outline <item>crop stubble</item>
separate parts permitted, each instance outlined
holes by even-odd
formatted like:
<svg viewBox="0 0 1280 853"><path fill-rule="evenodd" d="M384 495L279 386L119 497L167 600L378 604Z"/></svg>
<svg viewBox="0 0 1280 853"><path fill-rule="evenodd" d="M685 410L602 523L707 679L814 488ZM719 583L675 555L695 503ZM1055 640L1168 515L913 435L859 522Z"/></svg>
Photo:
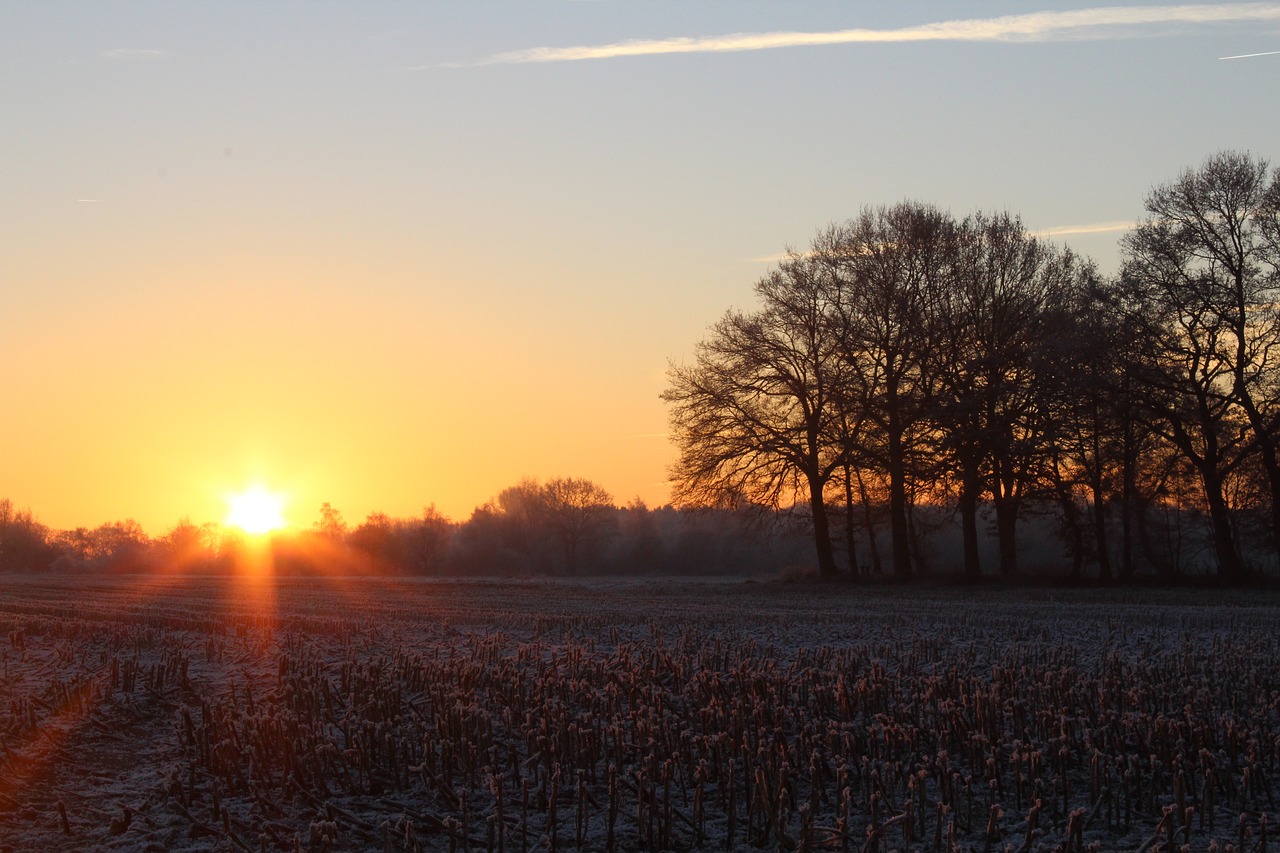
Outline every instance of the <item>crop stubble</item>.
<svg viewBox="0 0 1280 853"><path fill-rule="evenodd" d="M468 850L472 851L795 850L1274 850L1280 755L1280 610L1269 595L1125 592L886 590L849 587L665 581L593 582L453 582L353 579L120 578L39 576L0 578L0 850Z"/></svg>

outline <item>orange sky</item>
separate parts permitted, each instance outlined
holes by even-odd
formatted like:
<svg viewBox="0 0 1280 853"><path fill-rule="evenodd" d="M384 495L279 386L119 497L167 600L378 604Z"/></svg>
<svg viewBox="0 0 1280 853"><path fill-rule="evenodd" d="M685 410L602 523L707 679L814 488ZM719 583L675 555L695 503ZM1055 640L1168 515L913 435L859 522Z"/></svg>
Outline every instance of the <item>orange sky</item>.
<svg viewBox="0 0 1280 853"><path fill-rule="evenodd" d="M708 326L731 306L746 307L769 258L866 206L919 198L955 211L1011 209L1115 269L1117 227L1139 216L1147 189L1222 148L1262 151L1280 137L1272 56L1228 62L1217 58L1275 48L1255 6L1227 8L1214 24L1192 22L1204 9L1158 6L1151 22L1098 25L1097 14L1017 17L1018 3L969 3L964 14L986 22L937 25L938 4L629 4L561 3L489 4L0 3L0 494L57 529L134 517L155 536L186 515L198 523L226 517L225 495L255 483L288 496L287 519L307 527L328 500L354 525L374 510L409 517L432 503L457 520L522 477L587 477L618 499L665 503L670 447L661 395L668 360L687 360ZM748 49L719 35L782 32L779 49ZM588 62L533 49L604 45ZM1187 121L1188 104L1209 104L1231 121ZM840 44L810 47L797 33L847 32ZM1010 23L1041 28L1033 37L1007 38Z"/></svg>
<svg viewBox="0 0 1280 853"><path fill-rule="evenodd" d="M609 355L599 333L542 330L554 339L541 342L532 330L485 328L484 317L451 323L435 311L388 300L370 303L334 284L317 287L332 270L299 268L260 271L263 283L225 283L232 275L205 268L206 283L187 277L181 294L157 284L133 300L89 299L63 305L56 336L32 334L8 341L35 370L22 370L7 380L9 398L24 400L22 416L9 418L8 440L28 452L6 459L6 478L25 487L12 498L55 527L92 524L128 514L156 533L186 514L198 521L222 518L222 495L255 481L291 497L285 513L294 524L309 524L322 501L331 501L354 522L375 509L396 515L415 514L432 501L453 517L464 518L472 508L521 476L587 475L606 484L621 501L637 495L659 504L667 498L660 484L670 453L666 440L648 434L664 429L654 404L662 386L661 363L639 369ZM539 383L512 383L513 375L543 377ZM304 277L310 288L291 285Z"/></svg>
<svg viewBox="0 0 1280 853"><path fill-rule="evenodd" d="M26 367L4 378L8 398L24 401L5 429L13 452L4 459L11 498L54 527L90 525L129 515L157 534L185 514L197 521L222 519L225 495L254 481L290 496L286 514L294 524L308 525L322 502L330 501L354 523L373 510L412 516L431 503L458 519L520 477L585 476L603 483L621 502L637 495L654 504L668 499L663 481L670 454L660 401L665 361L657 354L639 363L623 347L644 334L619 318L591 317L571 298L562 317L543 317L537 327L519 321L537 312L537 284L491 313L476 297L484 283L467 280L475 272L408 261L361 266L336 263L333 252L312 260L302 251L246 257L243 251L137 258L149 241L167 241L158 224L140 240L127 234L80 245L69 261L60 253L32 257L24 275L43 286L19 300L20 310L57 318L17 328L3 344ZM75 209L86 231L115 215L104 202ZM629 312L632 321L644 319L640 307Z"/></svg>

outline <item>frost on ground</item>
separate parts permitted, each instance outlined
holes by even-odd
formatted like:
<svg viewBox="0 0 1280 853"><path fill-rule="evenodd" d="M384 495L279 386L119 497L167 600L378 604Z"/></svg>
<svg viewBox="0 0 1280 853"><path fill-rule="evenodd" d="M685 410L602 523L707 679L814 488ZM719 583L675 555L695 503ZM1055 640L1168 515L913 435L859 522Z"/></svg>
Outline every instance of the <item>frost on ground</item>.
<svg viewBox="0 0 1280 853"><path fill-rule="evenodd" d="M1276 849L1280 767L1280 600L1271 594L936 590L664 581L570 582L456 582L350 579L115 578L47 576L0 578L0 850L548 851L725 850L1023 851Z"/></svg>

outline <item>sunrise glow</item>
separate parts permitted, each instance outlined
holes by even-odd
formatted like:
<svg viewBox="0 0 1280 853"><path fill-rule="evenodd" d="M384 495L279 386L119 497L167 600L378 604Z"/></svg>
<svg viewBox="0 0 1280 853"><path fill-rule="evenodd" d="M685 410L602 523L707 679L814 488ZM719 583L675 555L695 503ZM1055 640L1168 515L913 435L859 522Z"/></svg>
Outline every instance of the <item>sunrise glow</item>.
<svg viewBox="0 0 1280 853"><path fill-rule="evenodd" d="M258 486L254 486L240 493L227 496L229 510L225 519L226 524L240 529L249 534L261 535L284 527L287 523L283 516L284 499L279 495L271 493Z"/></svg>

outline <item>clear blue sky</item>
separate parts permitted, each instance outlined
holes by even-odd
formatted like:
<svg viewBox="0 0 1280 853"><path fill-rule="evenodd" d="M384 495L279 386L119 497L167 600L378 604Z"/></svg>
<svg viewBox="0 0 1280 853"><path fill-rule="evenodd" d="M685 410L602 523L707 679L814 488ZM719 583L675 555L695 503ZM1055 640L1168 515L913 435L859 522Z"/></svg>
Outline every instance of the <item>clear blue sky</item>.
<svg viewBox="0 0 1280 853"><path fill-rule="evenodd" d="M1280 158L1280 3L1114 6L1001 2L52 3L8 1L0 9L0 492L58 528L133 516L156 534L181 517L219 519L224 494L255 482L290 495L289 517L303 525L329 500L355 521L373 509L408 516L432 501L457 518L521 477L586 476L619 498L665 502L666 414L660 399L668 359L682 360L728 306L746 306L769 258L866 206L921 198L957 212L1008 208L1113 270L1121 225L1139 216L1146 191L1225 147Z"/></svg>

